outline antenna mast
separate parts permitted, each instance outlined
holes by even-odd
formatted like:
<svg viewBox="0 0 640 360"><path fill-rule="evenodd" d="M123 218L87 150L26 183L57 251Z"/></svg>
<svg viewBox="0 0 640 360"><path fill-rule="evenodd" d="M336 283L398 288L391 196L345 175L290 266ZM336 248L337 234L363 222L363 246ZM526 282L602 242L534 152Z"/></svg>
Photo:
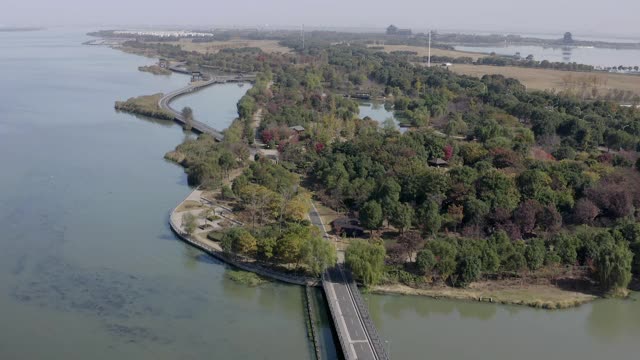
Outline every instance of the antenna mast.
<svg viewBox="0 0 640 360"><path fill-rule="evenodd" d="M429 30L428 41L428 67L431 67L431 30Z"/></svg>
<svg viewBox="0 0 640 360"><path fill-rule="evenodd" d="M304 25L303 23L301 28L302 44L302 49L304 52L305 46L305 34Z"/></svg>

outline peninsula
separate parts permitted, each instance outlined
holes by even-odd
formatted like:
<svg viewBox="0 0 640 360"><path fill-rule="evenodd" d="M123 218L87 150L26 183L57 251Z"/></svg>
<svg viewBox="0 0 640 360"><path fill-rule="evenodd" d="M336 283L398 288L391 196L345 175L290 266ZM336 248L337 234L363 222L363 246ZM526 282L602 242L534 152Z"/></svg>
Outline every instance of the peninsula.
<svg viewBox="0 0 640 360"><path fill-rule="evenodd" d="M387 53L364 45L327 43L321 35L316 39L307 39L304 48L293 36L281 41L291 52L268 52L259 48L227 48L213 53L182 50L182 46L145 41L123 42L123 48L206 68L259 72L257 83L238 103L238 117L218 144L205 134L181 144L171 156L185 167L190 183L212 193L205 199L228 202L228 216L244 226L205 230L206 238L218 243L221 251L255 260L269 267L317 277L334 260L307 218L309 199L327 210L320 220L356 279L373 290L521 304L550 308L573 306L598 296L626 294L630 281L639 273L640 229L636 219L640 205L640 187L637 122L639 114L633 107L620 107L605 99L583 100L570 92L550 93L525 88L519 81L498 75L484 75L481 79L453 73L444 68L416 65L403 53ZM358 101L363 96L382 99L412 129L402 134L371 119L358 117ZM184 222L202 224L203 215L191 214Z"/></svg>

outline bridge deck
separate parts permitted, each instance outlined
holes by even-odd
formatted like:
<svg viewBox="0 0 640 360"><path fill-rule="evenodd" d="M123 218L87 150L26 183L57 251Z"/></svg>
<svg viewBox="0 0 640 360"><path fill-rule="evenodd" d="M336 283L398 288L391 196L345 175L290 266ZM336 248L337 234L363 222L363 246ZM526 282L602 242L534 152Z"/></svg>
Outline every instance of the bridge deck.
<svg viewBox="0 0 640 360"><path fill-rule="evenodd" d="M389 359L387 354L374 326L370 319L367 306L362 299L356 285L351 278L348 272L340 267L327 270L323 277L323 288L326 294L330 310L343 353L346 360L360 359L365 360Z"/></svg>
<svg viewBox="0 0 640 360"><path fill-rule="evenodd" d="M211 85L216 84L231 82L247 81L256 77L254 76L217 76L209 80L191 84L185 87L172 92L165 95L159 100L158 105L160 108L170 112L174 115L174 120L183 126L187 123L180 112L170 106L171 101L178 97L200 89ZM192 130L199 133L204 133L212 135L217 141L221 141L224 139L224 135L219 131L204 123L193 119L191 122Z"/></svg>

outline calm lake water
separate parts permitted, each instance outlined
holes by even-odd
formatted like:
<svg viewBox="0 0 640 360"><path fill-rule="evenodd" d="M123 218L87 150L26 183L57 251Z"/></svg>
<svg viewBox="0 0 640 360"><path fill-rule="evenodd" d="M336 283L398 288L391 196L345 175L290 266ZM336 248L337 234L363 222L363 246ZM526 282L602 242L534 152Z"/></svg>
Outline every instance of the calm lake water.
<svg viewBox="0 0 640 360"><path fill-rule="evenodd" d="M399 120L395 115L393 110L387 110L384 105L384 103L372 101L360 101L359 104L359 118L369 117L379 123L380 127L384 127L386 121L390 119L401 132L404 132L408 129L399 126Z"/></svg>
<svg viewBox="0 0 640 360"><path fill-rule="evenodd" d="M301 288L277 284L251 289L225 279L226 267L177 240L167 226L168 211L190 192L182 168L163 160L164 153L179 144L185 136L179 127L170 123L146 121L113 110L114 100L176 89L187 84L187 76L155 76L137 71L137 67L154 61L102 47L82 46L84 31L57 31L0 34L0 148L4 165L0 175L0 246L0 359L309 359L311 355L305 330ZM233 113L241 93L235 84L235 91L216 93L206 110L193 103L196 116L218 108L224 116Z"/></svg>
<svg viewBox="0 0 640 360"><path fill-rule="evenodd" d="M85 31L56 31L0 34L0 149L5 165L0 174L0 246L0 359L310 359L300 287L274 284L252 289L226 280L227 267L177 240L167 226L168 211L190 192L182 168L163 160L164 153L174 148L186 135L172 123L146 120L112 110L114 100L177 89L189 80L183 76L155 76L137 71L137 67L154 61L102 47L81 46ZM443 358L448 359L572 359L635 358L640 331L640 300L602 300L576 309L550 312L525 308L409 297L366 295L375 322L389 345L393 359ZM200 120L216 120L211 125L223 128L234 118L236 102L243 93L236 86L213 87L182 99ZM320 312L325 345L331 346L329 321L326 312ZM325 348L326 358L335 358L335 352Z"/></svg>
<svg viewBox="0 0 640 360"><path fill-rule="evenodd" d="M243 84L239 86L235 83L230 83L211 86L186 96L179 97L170 104L175 110L180 110L186 106L191 107L194 111L194 118L209 125L218 130L223 130L229 125L231 120L235 119L238 115L236 106L237 100L241 98L251 86L250 84Z"/></svg>
<svg viewBox="0 0 640 360"><path fill-rule="evenodd" d="M509 46L455 46L456 50L473 52L490 53L494 52L499 55L515 55L518 51L523 58L531 54L537 61L547 60L551 62L574 62L582 64L605 67L621 66L640 66L640 50L625 49L621 50L600 48L579 48L575 47L559 48L548 48L537 46Z"/></svg>

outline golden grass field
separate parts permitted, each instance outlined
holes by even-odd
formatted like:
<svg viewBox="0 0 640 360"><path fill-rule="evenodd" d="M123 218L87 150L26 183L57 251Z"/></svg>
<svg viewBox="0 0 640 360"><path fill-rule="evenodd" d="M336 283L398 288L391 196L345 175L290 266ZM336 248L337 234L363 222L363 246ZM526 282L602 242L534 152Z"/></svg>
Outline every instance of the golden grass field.
<svg viewBox="0 0 640 360"><path fill-rule="evenodd" d="M463 64L455 64L448 69L454 72L461 74L478 77L488 74L498 74L517 79L529 89L536 90L555 90L560 91L569 90L591 94L593 87L597 89L599 97L613 90L629 91L640 96L640 76L609 73L581 72L506 66L502 67L498 66ZM485 54L432 48L432 55L437 56L460 57L470 57L476 60L490 55ZM385 52L400 51L411 51L416 52L421 56L425 56L429 53L426 47L402 45L383 45Z"/></svg>
<svg viewBox="0 0 640 360"><path fill-rule="evenodd" d="M234 39L227 41L217 41L201 43L194 43L189 39L181 39L180 41L174 42L169 42L169 44L178 45L185 51L193 51L204 54L209 53L216 53L225 48L237 48L254 47L259 48L268 53L288 53L291 51L289 48L282 46L275 40L256 40Z"/></svg>
<svg viewBox="0 0 640 360"><path fill-rule="evenodd" d="M432 56L462 57L471 57L475 62L478 58L487 57L488 55L480 53L466 52L433 48L432 47L431 52ZM417 52L419 56L428 56L428 48L424 47L404 45L384 45L383 48L385 52L402 51L408 51ZM377 45L370 45L375 47L379 45Z"/></svg>
<svg viewBox="0 0 640 360"><path fill-rule="evenodd" d="M519 67L504 67L483 65L461 64L455 64L448 69L456 73L478 77L481 77L486 74L498 74L517 79L529 89L540 90L562 90L575 89L581 87L585 84L590 91L595 86L600 93L605 93L611 90L615 89L634 92L636 94L640 95L640 76L608 73L598 73L578 72L544 69L538 69Z"/></svg>

